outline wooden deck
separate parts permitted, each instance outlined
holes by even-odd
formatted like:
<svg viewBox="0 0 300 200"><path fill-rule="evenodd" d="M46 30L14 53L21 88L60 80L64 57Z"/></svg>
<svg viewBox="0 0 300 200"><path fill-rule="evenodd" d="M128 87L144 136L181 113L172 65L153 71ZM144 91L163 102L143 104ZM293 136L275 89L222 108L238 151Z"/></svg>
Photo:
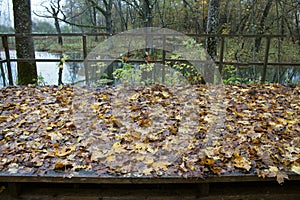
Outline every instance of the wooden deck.
<svg viewBox="0 0 300 200"><path fill-rule="evenodd" d="M243 174L216 176L211 176L204 179L193 177L186 178L180 177L115 177L109 176L105 177L101 177L93 175L78 175L71 178L67 178L61 173L55 173L46 176L26 175L11 175L2 173L0 176L0 184L4 189L0 195L0 199L79 199L173 199L204 199L208 200L213 199L300 199L300 175L289 174L289 178L283 185L279 185L275 178L260 178L255 175L247 175Z"/></svg>
<svg viewBox="0 0 300 200"><path fill-rule="evenodd" d="M66 174L62 174L56 173L52 175L45 176L29 175L14 175L2 174L2 176L0 172L0 182L5 183L61 183L84 184L174 184L180 184L195 183L199 184L204 183L210 183L221 182L225 183L230 182L261 182L265 181L272 182L276 182L276 178L261 178L256 175L239 174L233 175L212 176L202 179L195 177L190 177L186 178L180 177L121 177L109 176L101 177L94 175L78 175L68 178ZM300 181L300 175L290 174L288 179L291 181Z"/></svg>

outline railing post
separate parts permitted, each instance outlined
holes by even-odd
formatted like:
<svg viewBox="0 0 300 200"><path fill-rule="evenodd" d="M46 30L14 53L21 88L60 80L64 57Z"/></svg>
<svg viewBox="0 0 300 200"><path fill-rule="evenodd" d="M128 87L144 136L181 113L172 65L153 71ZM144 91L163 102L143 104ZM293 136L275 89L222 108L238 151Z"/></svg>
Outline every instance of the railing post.
<svg viewBox="0 0 300 200"><path fill-rule="evenodd" d="M88 67L88 63L86 59L87 59L87 50L86 39L86 35L84 35L82 36L83 46L83 53L84 61L83 65L84 63L85 76L86 84L89 85L89 74Z"/></svg>
<svg viewBox="0 0 300 200"><path fill-rule="evenodd" d="M3 35L2 38L2 44L4 48L6 58L7 68L8 73L9 85L13 85L13 80L11 66L10 60L10 56L8 42L8 37L7 35Z"/></svg>
<svg viewBox="0 0 300 200"><path fill-rule="evenodd" d="M261 84L264 84L266 80L267 67L268 63L268 58L270 46L270 42L271 38L270 37L266 37L267 41L266 42L266 46L264 60L262 75Z"/></svg>
<svg viewBox="0 0 300 200"><path fill-rule="evenodd" d="M162 59L162 83L165 84L165 65L166 63L165 64L166 56L166 50L165 52L166 44L166 37L167 36L163 35L163 44Z"/></svg>
<svg viewBox="0 0 300 200"><path fill-rule="evenodd" d="M222 35L221 37L221 42L220 53L219 68L220 75L222 76L223 64L224 51L225 39Z"/></svg>
<svg viewBox="0 0 300 200"><path fill-rule="evenodd" d="M6 85L5 74L2 63L3 63L2 60L1 56L0 58L1 62L0 65L1 75L4 88Z"/></svg>

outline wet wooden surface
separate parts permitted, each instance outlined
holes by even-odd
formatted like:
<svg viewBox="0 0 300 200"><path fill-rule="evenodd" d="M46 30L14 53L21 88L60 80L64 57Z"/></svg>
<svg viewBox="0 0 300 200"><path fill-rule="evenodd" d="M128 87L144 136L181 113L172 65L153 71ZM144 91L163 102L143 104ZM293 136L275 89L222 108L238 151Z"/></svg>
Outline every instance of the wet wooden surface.
<svg viewBox="0 0 300 200"><path fill-rule="evenodd" d="M293 200L300 199L300 185L299 181L286 181L283 186L274 181L264 181L260 182L247 182L223 183L219 182L200 184L85 184L37 183L17 183L18 195L9 194L8 185L4 183L5 188L0 195L0 200L29 199L39 199L43 200L50 199L56 200L75 199L82 199L86 200L99 199L148 199L152 200L165 199L201 199L205 200L220 199L220 200L231 199L235 200L252 199L260 200L275 199Z"/></svg>
<svg viewBox="0 0 300 200"><path fill-rule="evenodd" d="M184 183L201 183L224 182L251 182L272 181L276 182L276 178L261 178L256 175L252 174L233 174L218 176L209 176L204 179L199 178L195 177L190 177L186 178L178 176L170 177L172 176L156 177L151 176L147 177L146 176L138 177L128 177L106 176L97 176L93 174L79 174L72 176L72 177L65 173L53 173L50 175L39 176L35 175L20 175L16 174L0 173L0 182L23 182L56 183L74 183L78 184L82 183L87 184L87 183L98 184L161 184ZM300 181L300 175L289 173L289 180L294 181Z"/></svg>

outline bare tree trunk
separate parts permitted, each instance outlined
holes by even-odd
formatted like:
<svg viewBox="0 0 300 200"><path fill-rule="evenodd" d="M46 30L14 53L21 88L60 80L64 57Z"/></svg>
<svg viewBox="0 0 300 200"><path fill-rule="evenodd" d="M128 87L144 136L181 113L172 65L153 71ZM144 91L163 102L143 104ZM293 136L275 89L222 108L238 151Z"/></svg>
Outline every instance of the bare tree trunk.
<svg viewBox="0 0 300 200"><path fill-rule="evenodd" d="M144 27L152 27L153 16L152 15L152 5L150 1L151 0L143 0L143 4L144 18Z"/></svg>
<svg viewBox="0 0 300 200"><path fill-rule="evenodd" d="M59 22L58 17L59 10L56 11L54 7L52 6L51 5L52 12L53 10L53 16L55 21L54 25L55 23L55 26L56 30L59 35L58 38L58 44L62 46L63 44L62 36L60 34L61 34L61 30Z"/></svg>
<svg viewBox="0 0 300 200"><path fill-rule="evenodd" d="M217 31L219 23L219 18L220 4L220 0L210 0L209 3L208 17L207 24L207 34L217 34ZM215 37L208 37L206 43L206 45L207 51L213 60L215 60L217 55L217 38Z"/></svg>
<svg viewBox="0 0 300 200"><path fill-rule="evenodd" d="M89 3L104 16L105 20L106 30L107 33L111 34L113 33L112 18L112 11L113 1L111 0L103 0L104 7L101 6L97 1L93 0L88 0Z"/></svg>
<svg viewBox="0 0 300 200"><path fill-rule="evenodd" d="M35 55L34 44L33 39L31 35L26 35L24 36L19 34L31 34L32 32L31 9L30 0L13 0L14 24L16 36L15 38L16 42L16 50L18 59L35 59ZM17 62L18 78L18 84L22 85L31 84L37 84L37 73L36 62L31 61L29 62Z"/></svg>
<svg viewBox="0 0 300 200"><path fill-rule="evenodd" d="M218 33L217 28L218 30L219 21L220 1L221 0L210 0L209 3L208 17L207 24L207 28L206 30L207 34L216 34ZM216 60L217 56L217 37L215 36L211 36L213 37L208 37L206 41L206 48L208 53L214 61ZM214 72L215 68L214 66L210 66L205 68L204 73L205 82L209 83L213 83L214 81Z"/></svg>
<svg viewBox="0 0 300 200"><path fill-rule="evenodd" d="M276 19L277 33L279 36L280 32L280 23L279 19L280 19L279 15L279 11L278 0L275 1L276 11L276 15L277 21ZM273 69L276 70L274 73L272 82L276 82L276 80L278 84L279 82L279 72L280 66L277 66L277 67ZM277 52L277 62L279 62L280 64L281 58L280 56L281 52L281 42L280 38L277 38L278 45Z"/></svg>

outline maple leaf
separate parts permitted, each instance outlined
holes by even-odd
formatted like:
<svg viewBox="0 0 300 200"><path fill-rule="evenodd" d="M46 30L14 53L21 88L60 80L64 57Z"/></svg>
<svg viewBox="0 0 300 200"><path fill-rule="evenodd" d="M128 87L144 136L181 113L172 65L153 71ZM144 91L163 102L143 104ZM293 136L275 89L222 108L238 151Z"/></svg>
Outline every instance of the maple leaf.
<svg viewBox="0 0 300 200"><path fill-rule="evenodd" d="M291 171L299 175L300 175L300 165L296 166L298 165L294 165L291 167Z"/></svg>
<svg viewBox="0 0 300 200"><path fill-rule="evenodd" d="M15 163L12 163L8 165L8 171L10 174L14 174L18 173L19 169L19 165Z"/></svg>
<svg viewBox="0 0 300 200"><path fill-rule="evenodd" d="M154 171L153 170L152 168L144 168L142 171L143 174L147 176L152 174L150 173Z"/></svg>
<svg viewBox="0 0 300 200"><path fill-rule="evenodd" d="M166 171L168 170L168 166L172 165L171 164L170 162L166 161L156 161L158 162L154 162L152 165L152 166L155 171L159 171L160 169Z"/></svg>
<svg viewBox="0 0 300 200"><path fill-rule="evenodd" d="M236 157L235 155L234 162L234 166L238 168L245 169L248 171L251 169L251 161L247 160L245 157L237 155Z"/></svg>
<svg viewBox="0 0 300 200"><path fill-rule="evenodd" d="M218 122L218 117L224 111L216 106L211 106L212 102L216 102L220 95L211 95L216 89L212 87L202 86L187 87L183 86L169 87L158 85L138 87L108 87L95 89L79 87L75 89L69 86L59 87L55 86L14 88L9 87L0 90L0 147L0 170L21 173L31 172L32 167L38 168L38 175L51 166L56 170L93 170L101 176L109 172L114 175L122 173L134 176L148 176L152 174L160 176L164 174L187 176L190 172L194 174L212 173L219 174L225 172L233 173L239 169L249 171L253 167L259 176L266 177L277 177L278 182L282 183L287 176L278 169L288 169L292 172L299 174L299 155L300 150L297 145L300 131L298 114L300 110L299 101L299 88L292 89L283 86L270 84L254 86L247 85L239 86L226 86L224 96L225 126L215 130L211 136L208 131ZM18 160L18 166L10 166ZM157 161L157 155L164 160Z"/></svg>
<svg viewBox="0 0 300 200"><path fill-rule="evenodd" d="M55 164L54 169L57 170L64 170L62 171L69 169L73 167L72 163L68 161L64 160L58 160Z"/></svg>
<svg viewBox="0 0 300 200"><path fill-rule="evenodd" d="M287 174L283 172L278 172L276 176L276 179L279 184L283 184L284 183L284 179L288 179L287 180L289 179Z"/></svg>

